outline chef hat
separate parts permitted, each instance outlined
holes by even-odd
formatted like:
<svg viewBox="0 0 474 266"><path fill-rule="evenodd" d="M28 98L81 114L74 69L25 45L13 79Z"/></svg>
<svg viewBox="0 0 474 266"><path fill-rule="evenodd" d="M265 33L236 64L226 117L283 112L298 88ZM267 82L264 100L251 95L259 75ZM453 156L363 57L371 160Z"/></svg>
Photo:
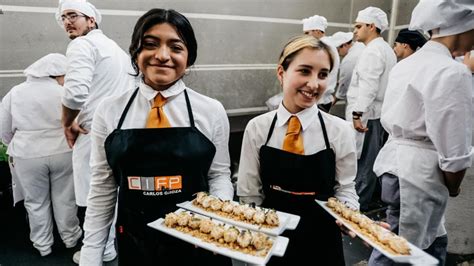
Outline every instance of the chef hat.
<svg viewBox="0 0 474 266"><path fill-rule="evenodd" d="M315 30L319 30L323 32L325 32L326 29L328 25L327 20L325 17L317 15L314 15L314 16L307 18L306 18L302 20L303 24L303 31Z"/></svg>
<svg viewBox="0 0 474 266"><path fill-rule="evenodd" d="M343 44L353 40L353 33L351 32L335 32L331 37L331 41L334 46L337 47L341 46Z"/></svg>
<svg viewBox="0 0 474 266"><path fill-rule="evenodd" d="M27 76L38 77L61 76L66 74L67 63L67 59L64 55L57 53L51 53L41 58L25 69L23 73Z"/></svg>
<svg viewBox="0 0 474 266"><path fill-rule="evenodd" d="M330 74L334 74L335 73L337 74L338 69L339 70L340 61L339 54L336 48L336 46L334 46L333 41L331 37L324 36L319 40L329 47L329 51L333 60L333 66L330 72Z"/></svg>
<svg viewBox="0 0 474 266"><path fill-rule="evenodd" d="M415 50L420 47L421 48L427 41L427 39L420 32L416 31L412 31L408 29L402 29L398 34L397 38L396 38L395 42L404 43L408 44L413 50Z"/></svg>
<svg viewBox="0 0 474 266"><path fill-rule="evenodd" d="M382 33L384 31L388 28L388 21L386 13L379 8L370 6L358 12L358 15L355 21L361 23L365 23L370 24L374 23L376 27L380 29Z"/></svg>
<svg viewBox="0 0 474 266"><path fill-rule="evenodd" d="M412 13L409 30L423 30L424 32L433 31L433 38L455 35L474 29L474 2L471 0L421 0L414 9Z"/></svg>
<svg viewBox="0 0 474 266"><path fill-rule="evenodd" d="M89 17L93 17L98 25L100 24L102 17L99 11L96 9L94 5L90 3L85 0L59 0L59 4L58 9L55 15L58 24L62 27L63 27L63 23L61 19L61 16L64 10L66 10L70 9L75 10Z"/></svg>

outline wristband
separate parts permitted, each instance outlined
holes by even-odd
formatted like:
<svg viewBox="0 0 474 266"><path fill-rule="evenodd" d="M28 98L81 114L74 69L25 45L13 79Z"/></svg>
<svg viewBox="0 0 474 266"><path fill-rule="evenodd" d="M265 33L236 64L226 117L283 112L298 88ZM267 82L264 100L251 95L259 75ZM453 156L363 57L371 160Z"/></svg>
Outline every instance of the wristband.
<svg viewBox="0 0 474 266"><path fill-rule="evenodd" d="M362 112L358 112L354 111L353 110L352 115L355 116L361 117L363 114Z"/></svg>

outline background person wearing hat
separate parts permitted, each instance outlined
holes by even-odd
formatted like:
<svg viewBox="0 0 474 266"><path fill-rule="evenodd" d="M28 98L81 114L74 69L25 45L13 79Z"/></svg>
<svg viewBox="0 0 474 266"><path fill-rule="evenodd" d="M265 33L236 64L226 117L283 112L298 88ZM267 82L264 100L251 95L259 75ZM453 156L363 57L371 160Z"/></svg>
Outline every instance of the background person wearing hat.
<svg viewBox="0 0 474 266"><path fill-rule="evenodd" d="M7 152L12 160L18 183L23 190L25 210L27 210L30 229L30 239L42 257L51 254L54 240L53 235L53 212L59 235L67 248L75 247L82 234L77 215L77 208L75 201L73 184L72 153L66 142L61 125L60 116L64 77L66 70L66 57L61 54L53 53L43 57L24 70L26 81L12 88L4 97L0 107L1 134L2 142L9 145Z"/></svg>
<svg viewBox="0 0 474 266"><path fill-rule="evenodd" d="M384 41L380 34L389 27L386 14L380 8L374 7L369 7L360 11L355 21L354 34L356 40L364 43L366 47L360 55L354 70L349 88L347 92L346 121L351 121L356 131L356 142L358 150L358 169L356 179L356 189L358 193L361 211L367 211L377 183L376 177L372 170L375 159L384 142L384 138L385 132L380 123L380 115L389 73L392 68L396 63L396 57L392 49L387 42Z"/></svg>
<svg viewBox="0 0 474 266"><path fill-rule="evenodd" d="M398 60L401 60L411 55L425 44L427 40L420 32L416 31L412 31L408 29L401 29L395 41L393 49L396 55Z"/></svg>
<svg viewBox="0 0 474 266"><path fill-rule="evenodd" d="M81 207L86 207L87 197L89 190L91 175L91 170L89 165L91 148L90 137L87 133L90 129L94 112L99 103L106 97L118 94L129 88L133 81L131 76L132 70L130 58L115 42L104 35L97 27L101 22L101 13L90 3L85 1L67 0L60 1L56 18L59 25L64 28L69 37L72 41L68 46L66 54L68 61L68 66L65 81L65 94L62 100L63 108L62 122L68 145L73 148L74 185L77 205ZM104 261L112 260L117 256L114 246L115 230L111 229L104 253ZM78 251L74 256L73 260L77 263L80 256ZM81 209L81 216L85 208Z"/></svg>
<svg viewBox="0 0 474 266"><path fill-rule="evenodd" d="M388 204L387 219L391 226L391 230L406 238L410 242L437 258L440 266L445 264L447 244L447 232L444 225L444 215L449 197L456 197L460 192L460 186L467 168L471 167L472 103L471 73L464 64L453 59L453 56L461 55L471 50L474 44L474 5L455 1L429 0L421 0L413 11L409 29L428 31L432 34L431 39L413 55L399 62L391 72L382 111L381 121L390 136L375 162L374 171L380 178L382 186L382 200ZM374 250L369 261L370 265L391 265L391 261Z"/></svg>
<svg viewBox="0 0 474 266"><path fill-rule="evenodd" d="M336 48L331 42L329 38L325 36L325 32L328 25L327 20L324 16L315 15L313 16L302 20L303 24L303 29L304 33L312 36L322 41L331 48L334 55L335 53L334 62L334 69L339 69L340 61ZM324 111L328 113L334 101L334 94L337 84L337 71L332 71L328 77L327 86L326 90L321 98L318 103L318 107Z"/></svg>
<svg viewBox="0 0 474 266"><path fill-rule="evenodd" d="M351 80L352 74L358 59L365 47L364 43L358 42L353 42L353 32L337 32L331 36L331 43L336 47L340 57L342 58L339 70L338 83L338 87L336 91L335 96L334 104L339 100L345 100L347 91Z"/></svg>

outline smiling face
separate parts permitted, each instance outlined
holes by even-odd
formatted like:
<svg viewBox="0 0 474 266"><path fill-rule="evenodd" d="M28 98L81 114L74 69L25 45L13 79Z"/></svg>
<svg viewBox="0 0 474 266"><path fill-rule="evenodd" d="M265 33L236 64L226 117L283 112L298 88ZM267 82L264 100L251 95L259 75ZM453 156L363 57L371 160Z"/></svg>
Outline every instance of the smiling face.
<svg viewBox="0 0 474 266"><path fill-rule="evenodd" d="M285 71L282 65L279 65L277 71L278 78L283 88L283 104L288 111L294 114L312 106L321 98L326 88L327 79L330 68L330 60L329 55L325 50L310 48L304 48L298 52Z"/></svg>
<svg viewBox="0 0 474 266"><path fill-rule="evenodd" d="M137 65L143 75L144 82L156 90L165 90L171 86L184 75L186 69L188 57L188 49L173 26L168 23L162 23L153 26L146 31L142 39L142 48L137 57Z"/></svg>
<svg viewBox="0 0 474 266"><path fill-rule="evenodd" d="M92 30L96 28L95 19L91 17L88 17L81 13L75 10L69 9L63 11L61 17L63 24L65 30L71 40L81 36L84 36Z"/></svg>

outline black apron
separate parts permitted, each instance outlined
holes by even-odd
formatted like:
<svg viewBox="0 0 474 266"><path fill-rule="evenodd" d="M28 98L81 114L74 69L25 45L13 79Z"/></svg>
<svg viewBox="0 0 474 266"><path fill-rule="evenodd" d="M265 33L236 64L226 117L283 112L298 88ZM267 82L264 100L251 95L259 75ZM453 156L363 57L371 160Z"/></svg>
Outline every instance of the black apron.
<svg viewBox="0 0 474 266"><path fill-rule="evenodd" d="M105 149L108 162L119 185L118 202L118 213L116 226L119 260L119 265L194 265L226 259L201 249L197 249L192 245L160 232L147 226L147 224L177 209L176 204L193 198L194 193L208 190L207 175L215 154L216 149L212 142L203 135L195 126L191 107L187 92L184 90L189 118L191 126L187 127L128 129L121 130L122 124L131 105L138 92L138 87L131 97L122 114L117 127L107 138L105 142Z"/></svg>
<svg viewBox="0 0 474 266"><path fill-rule="evenodd" d="M316 203L314 199L325 200L334 195L335 175L335 154L330 147L324 122L320 112L318 112L319 119L323 132L326 149L311 155L301 155L292 153L279 149L267 146L274 129L277 117L275 115L268 134L266 142L260 149L260 167L263 190L265 194L264 207L299 215L301 218L296 230L287 230L282 234L290 239L285 255L281 258L273 256L267 265L297 265L302 262L306 265L344 265L344 259L342 245L341 233L333 218Z"/></svg>

